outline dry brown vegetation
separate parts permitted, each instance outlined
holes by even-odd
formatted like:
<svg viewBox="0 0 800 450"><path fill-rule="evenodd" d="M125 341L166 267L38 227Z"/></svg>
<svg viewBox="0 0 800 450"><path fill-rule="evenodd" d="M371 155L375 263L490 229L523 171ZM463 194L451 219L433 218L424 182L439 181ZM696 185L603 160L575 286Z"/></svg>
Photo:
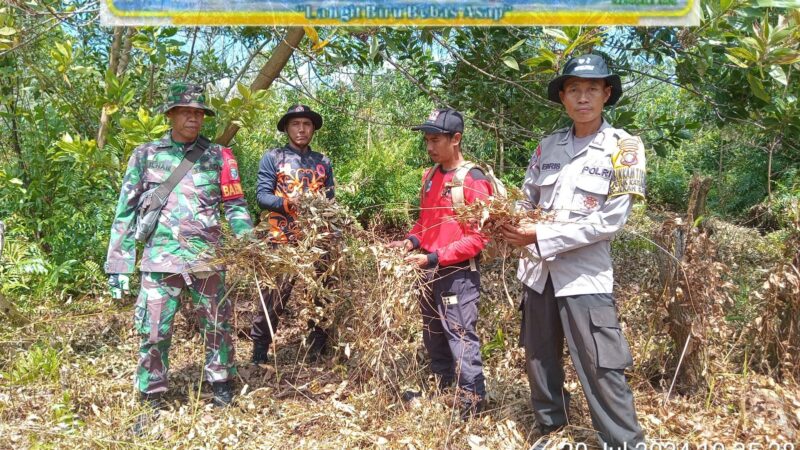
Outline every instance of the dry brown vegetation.
<svg viewBox="0 0 800 450"><path fill-rule="evenodd" d="M320 199L308 201L301 227L306 231L296 244L269 250L258 241L227 243L238 256L227 261L231 266L230 280L236 284L229 299L236 302L237 353L240 366L236 384L239 394L233 406L220 411L210 407L207 387L202 384L203 339L183 317L178 317L172 351L170 405L149 435L136 441L128 431L139 411L132 384L138 339L131 328L130 305L113 305L105 299L78 312L65 306L63 314L44 309L30 324L20 328L0 328L0 448L527 448L539 439L530 407L521 349L517 347L519 283L514 279L515 261L500 259L484 264L479 329L483 342L490 410L477 419L461 423L447 395L406 406L400 398L404 389L430 390L413 283L417 274L401 262L400 255L381 246L386 239L355 224L345 211ZM715 301L703 326L724 326L724 333L706 334L703 350L707 356L702 389L688 393L670 387L682 350L669 335L668 310L672 297L664 294L654 239L665 218L656 221L638 211L615 244L616 295L636 364L629 374L642 426L653 443L684 445L756 443L768 448L770 443L788 444L800 441L800 391L796 382L798 288L797 268L773 250L777 242L729 224L713 223L693 244L682 270L686 275L684 287L696 302ZM251 348L246 336L255 302L255 278L268 285L276 275L291 273L299 278L294 299L275 342L275 363L258 367L246 363ZM567 370L567 388L574 393L570 426L558 436L565 441L595 445L589 415L572 368ZM306 361L303 340L308 317L329 321L335 331L333 349L319 362ZM323 309L312 300L315 296L327 300ZM741 286L757 286L746 292Z"/></svg>

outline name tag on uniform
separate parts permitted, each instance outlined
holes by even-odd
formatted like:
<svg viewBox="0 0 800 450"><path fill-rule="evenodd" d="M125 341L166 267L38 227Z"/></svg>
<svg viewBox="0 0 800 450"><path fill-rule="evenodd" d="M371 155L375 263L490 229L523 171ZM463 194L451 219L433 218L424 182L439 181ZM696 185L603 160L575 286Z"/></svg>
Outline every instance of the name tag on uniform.
<svg viewBox="0 0 800 450"><path fill-rule="evenodd" d="M584 166L581 172L582 175L589 175L598 176L606 179L610 179L613 173L613 169L609 168L596 167L588 166Z"/></svg>
<svg viewBox="0 0 800 450"><path fill-rule="evenodd" d="M442 294L442 303L449 306L458 304L457 294L450 292L446 292Z"/></svg>

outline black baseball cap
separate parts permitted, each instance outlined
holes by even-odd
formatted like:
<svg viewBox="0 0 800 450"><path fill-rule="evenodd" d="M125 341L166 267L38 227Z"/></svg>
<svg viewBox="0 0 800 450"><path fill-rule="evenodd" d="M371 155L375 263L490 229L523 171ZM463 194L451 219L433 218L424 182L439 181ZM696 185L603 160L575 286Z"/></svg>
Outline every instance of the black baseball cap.
<svg viewBox="0 0 800 450"><path fill-rule="evenodd" d="M581 56L571 58L565 65L560 76L552 80L548 86L548 99L556 103L562 104L559 95L559 91L561 91L564 83L568 78L573 77L593 79L605 79L612 88L611 95L604 105L608 106L613 105L618 101L622 94L621 80L619 76L612 73L608 67L606 62L601 56L593 54L586 54Z"/></svg>
<svg viewBox="0 0 800 450"><path fill-rule="evenodd" d="M424 123L410 128L414 131L422 131L426 133L441 134L447 133L451 134L456 132L463 133L464 127L464 123L462 114L454 109L447 108L445 109L437 109L433 110Z"/></svg>

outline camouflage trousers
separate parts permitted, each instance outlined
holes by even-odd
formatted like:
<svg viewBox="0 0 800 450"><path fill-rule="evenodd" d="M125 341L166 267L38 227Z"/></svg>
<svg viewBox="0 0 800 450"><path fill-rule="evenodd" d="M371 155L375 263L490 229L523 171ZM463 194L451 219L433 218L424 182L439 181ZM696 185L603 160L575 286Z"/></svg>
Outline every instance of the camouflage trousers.
<svg viewBox="0 0 800 450"><path fill-rule="evenodd" d="M135 385L140 392L148 394L165 392L168 388L169 350L173 334L173 324L175 316L179 309L182 290L187 287L200 324L200 330L205 342L206 353L204 371L206 380L210 382L227 381L237 373L234 364L234 348L232 341L230 320L232 313L232 306L225 296L224 273L220 272L195 273L186 275L172 273L144 272L142 276L141 288L135 307L135 328L142 338L139 350L139 360L136 372Z"/></svg>

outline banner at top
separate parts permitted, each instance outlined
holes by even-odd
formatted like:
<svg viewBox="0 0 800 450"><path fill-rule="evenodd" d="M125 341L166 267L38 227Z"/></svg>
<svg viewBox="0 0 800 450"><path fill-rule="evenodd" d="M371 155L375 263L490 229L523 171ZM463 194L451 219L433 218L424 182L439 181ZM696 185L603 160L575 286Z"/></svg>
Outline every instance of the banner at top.
<svg viewBox="0 0 800 450"><path fill-rule="evenodd" d="M693 26L699 23L699 0L504 0L483 2L471 1L437 0L378 1L372 0L280 1L266 0L100 0L102 8L101 17L103 25L292 25L315 26L512 26L541 25L654 25Z"/></svg>

